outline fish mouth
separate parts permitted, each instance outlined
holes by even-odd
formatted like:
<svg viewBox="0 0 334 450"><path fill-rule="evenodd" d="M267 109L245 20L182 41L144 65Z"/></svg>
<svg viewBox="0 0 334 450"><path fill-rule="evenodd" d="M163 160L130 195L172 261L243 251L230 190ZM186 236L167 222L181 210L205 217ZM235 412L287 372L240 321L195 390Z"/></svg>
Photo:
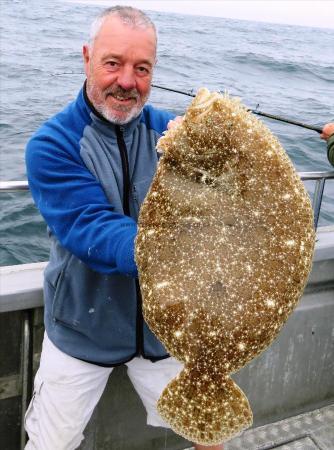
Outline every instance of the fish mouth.
<svg viewBox="0 0 334 450"><path fill-rule="evenodd" d="M211 92L206 88L200 88L194 101L193 100L192 109L197 113L197 117L192 119L196 122L200 122L201 117L210 112L216 100L220 100L221 96L218 92L209 93Z"/></svg>

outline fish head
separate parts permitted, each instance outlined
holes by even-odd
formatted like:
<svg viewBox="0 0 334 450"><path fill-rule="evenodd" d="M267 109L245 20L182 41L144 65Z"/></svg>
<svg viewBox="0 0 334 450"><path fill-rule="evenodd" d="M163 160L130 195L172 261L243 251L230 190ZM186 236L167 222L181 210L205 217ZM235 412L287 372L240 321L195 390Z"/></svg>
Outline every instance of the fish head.
<svg viewBox="0 0 334 450"><path fill-rule="evenodd" d="M206 88L201 88L187 110L182 122L177 126L168 130L158 143L158 149L171 164L179 168L184 168L185 173L192 173L189 169L194 168L201 173L201 171L207 172L213 176L220 175L234 166L247 158L247 150L244 143L249 141L249 124L252 116L238 98L232 98L227 94L223 95L217 92L210 93Z"/></svg>

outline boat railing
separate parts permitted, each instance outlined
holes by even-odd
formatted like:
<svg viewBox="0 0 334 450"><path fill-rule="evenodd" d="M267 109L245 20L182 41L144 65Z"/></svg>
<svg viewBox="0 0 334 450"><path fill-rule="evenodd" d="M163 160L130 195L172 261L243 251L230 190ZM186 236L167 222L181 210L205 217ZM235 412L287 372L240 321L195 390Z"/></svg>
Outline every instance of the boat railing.
<svg viewBox="0 0 334 450"><path fill-rule="evenodd" d="M314 223L315 229L317 229L319 220L323 197L324 190L326 181L330 179L334 179L334 169L333 171L313 172L298 172L299 175L303 181L315 181L315 187L313 195L313 200L312 204L314 213ZM2 181L0 184L0 192L6 192L29 191L28 181Z"/></svg>
<svg viewBox="0 0 334 450"><path fill-rule="evenodd" d="M299 175L303 181L316 181L315 186L313 198L313 203L312 203L314 214L314 221L315 229L317 229L319 220L322 203L323 195L326 181L329 179L334 179L334 171L328 171L324 172L299 172Z"/></svg>

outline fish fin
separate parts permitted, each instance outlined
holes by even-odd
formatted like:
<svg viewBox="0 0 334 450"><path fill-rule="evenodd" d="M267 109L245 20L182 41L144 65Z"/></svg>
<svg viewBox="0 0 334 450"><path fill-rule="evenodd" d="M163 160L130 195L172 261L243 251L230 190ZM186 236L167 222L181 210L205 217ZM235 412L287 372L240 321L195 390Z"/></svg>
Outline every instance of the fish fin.
<svg viewBox="0 0 334 450"><path fill-rule="evenodd" d="M196 372L185 368L180 374L169 383L158 400L158 410L161 416L171 427L176 433L193 442L204 445L217 445L230 439L252 425L252 413L247 398L243 392L229 376L218 377L214 380L205 373Z"/></svg>

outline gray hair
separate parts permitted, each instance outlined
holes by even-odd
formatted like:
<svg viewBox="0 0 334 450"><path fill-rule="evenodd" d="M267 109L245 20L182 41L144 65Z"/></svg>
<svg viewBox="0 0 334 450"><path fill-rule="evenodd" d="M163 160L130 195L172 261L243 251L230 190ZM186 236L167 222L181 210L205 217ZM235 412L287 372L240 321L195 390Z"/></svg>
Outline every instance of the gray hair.
<svg viewBox="0 0 334 450"><path fill-rule="evenodd" d="M89 41L91 47L105 19L110 16L114 15L120 18L123 23L130 26L138 28L152 28L154 31L157 40L157 33L156 28L154 24L150 18L142 11L136 8L128 6L124 6L116 5L117 6L110 7L102 11L93 21L91 25Z"/></svg>

